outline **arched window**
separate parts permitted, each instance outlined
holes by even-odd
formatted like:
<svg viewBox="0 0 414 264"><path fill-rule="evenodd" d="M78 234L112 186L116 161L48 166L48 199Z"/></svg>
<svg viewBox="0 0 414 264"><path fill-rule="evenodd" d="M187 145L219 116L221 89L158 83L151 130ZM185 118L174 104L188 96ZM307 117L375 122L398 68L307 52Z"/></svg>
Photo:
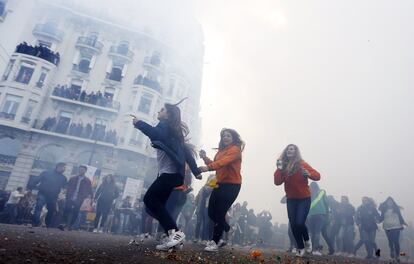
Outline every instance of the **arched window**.
<svg viewBox="0 0 414 264"><path fill-rule="evenodd" d="M58 162L65 162L67 158L67 153L64 147L61 146L56 144L48 144L50 145L43 146L39 151L35 159L33 166L33 168L46 170L44 169L53 169Z"/></svg>

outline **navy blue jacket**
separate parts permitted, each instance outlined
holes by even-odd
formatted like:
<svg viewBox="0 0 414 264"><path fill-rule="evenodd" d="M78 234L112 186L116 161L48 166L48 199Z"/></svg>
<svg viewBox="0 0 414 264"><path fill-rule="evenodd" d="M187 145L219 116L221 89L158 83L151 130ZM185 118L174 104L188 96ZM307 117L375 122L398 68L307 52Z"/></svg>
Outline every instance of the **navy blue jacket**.
<svg viewBox="0 0 414 264"><path fill-rule="evenodd" d="M43 172L30 183L29 189L37 189L41 194L45 196L48 201L56 201L61 190L61 189L66 188L67 183L67 179L63 174L59 173L54 170L48 170Z"/></svg>
<svg viewBox="0 0 414 264"><path fill-rule="evenodd" d="M145 122L140 120L134 126L151 139L151 145L155 148L165 151L168 156L173 160L177 167L179 173L184 177L185 173L185 167L186 163L189 165L190 169L194 175L202 174L198 167L192 155L190 150L174 136L169 126L166 121L161 121L154 127L150 125Z"/></svg>

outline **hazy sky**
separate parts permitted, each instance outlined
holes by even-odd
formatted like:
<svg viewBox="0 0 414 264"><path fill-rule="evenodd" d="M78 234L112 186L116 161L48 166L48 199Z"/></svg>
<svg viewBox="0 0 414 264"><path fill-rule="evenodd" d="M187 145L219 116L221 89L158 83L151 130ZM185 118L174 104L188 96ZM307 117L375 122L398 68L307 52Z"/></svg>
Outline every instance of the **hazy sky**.
<svg viewBox="0 0 414 264"><path fill-rule="evenodd" d="M362 195L372 196L379 204L390 194L404 207L403 214L407 221L414 221L413 190L414 109L414 1L346 1L200 0L195 3L196 16L202 25L205 37L205 61L202 98L203 147L213 156L212 147L216 147L219 139L219 132L222 127L230 127L238 130L246 142L242 167L243 183L239 201L247 200L256 211L266 208L272 212L275 221L286 222L286 208L278 202L284 194L283 188L272 185L276 159L287 144L294 143L300 147L304 159L322 174L320 185L337 198L348 194L355 206L359 205Z"/></svg>

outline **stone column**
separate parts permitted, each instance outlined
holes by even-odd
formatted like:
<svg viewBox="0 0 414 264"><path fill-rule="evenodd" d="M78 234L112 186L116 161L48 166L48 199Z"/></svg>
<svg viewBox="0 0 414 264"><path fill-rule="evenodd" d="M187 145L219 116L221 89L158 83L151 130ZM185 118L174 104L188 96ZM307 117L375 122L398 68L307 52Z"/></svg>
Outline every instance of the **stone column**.
<svg viewBox="0 0 414 264"><path fill-rule="evenodd" d="M28 143L25 143L17 156L16 161L12 170L7 184L6 189L12 191L19 187L23 187L25 190L29 180L32 167L34 162L35 156L33 149Z"/></svg>

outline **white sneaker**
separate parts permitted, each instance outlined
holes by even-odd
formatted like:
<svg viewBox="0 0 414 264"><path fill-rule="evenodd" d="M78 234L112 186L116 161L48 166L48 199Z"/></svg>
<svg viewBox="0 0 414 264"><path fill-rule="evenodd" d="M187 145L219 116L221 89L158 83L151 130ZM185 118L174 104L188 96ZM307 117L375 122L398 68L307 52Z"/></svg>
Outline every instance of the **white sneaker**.
<svg viewBox="0 0 414 264"><path fill-rule="evenodd" d="M215 241L212 240L208 242L206 248L205 246L204 251L213 252L217 252L218 250L218 246L215 242Z"/></svg>
<svg viewBox="0 0 414 264"><path fill-rule="evenodd" d="M305 242L305 249L306 253L310 253L308 254L312 253L312 244L310 240L306 241Z"/></svg>
<svg viewBox="0 0 414 264"><path fill-rule="evenodd" d="M163 244L156 245L156 250L165 251L171 250L169 249L172 248L168 246L167 243L163 243ZM167 242L169 242L168 240Z"/></svg>
<svg viewBox="0 0 414 264"><path fill-rule="evenodd" d="M218 247L223 247L227 245L227 241L222 239L221 238L217 244Z"/></svg>
<svg viewBox="0 0 414 264"><path fill-rule="evenodd" d="M305 254L305 249L298 249L296 255L298 257L303 257Z"/></svg>
<svg viewBox="0 0 414 264"><path fill-rule="evenodd" d="M322 256L322 253L320 251L316 250L312 252L313 255L318 256Z"/></svg>
<svg viewBox="0 0 414 264"><path fill-rule="evenodd" d="M166 245L171 248L177 245L182 243L183 242L185 238L185 234L181 231L170 230L168 231L169 235L169 241L167 241Z"/></svg>
<svg viewBox="0 0 414 264"><path fill-rule="evenodd" d="M291 253L296 254L297 252L297 248L292 248Z"/></svg>
<svg viewBox="0 0 414 264"><path fill-rule="evenodd" d="M98 230L98 233L104 233L102 228Z"/></svg>
<svg viewBox="0 0 414 264"><path fill-rule="evenodd" d="M98 229L96 227L93 231L93 233L98 233Z"/></svg>

